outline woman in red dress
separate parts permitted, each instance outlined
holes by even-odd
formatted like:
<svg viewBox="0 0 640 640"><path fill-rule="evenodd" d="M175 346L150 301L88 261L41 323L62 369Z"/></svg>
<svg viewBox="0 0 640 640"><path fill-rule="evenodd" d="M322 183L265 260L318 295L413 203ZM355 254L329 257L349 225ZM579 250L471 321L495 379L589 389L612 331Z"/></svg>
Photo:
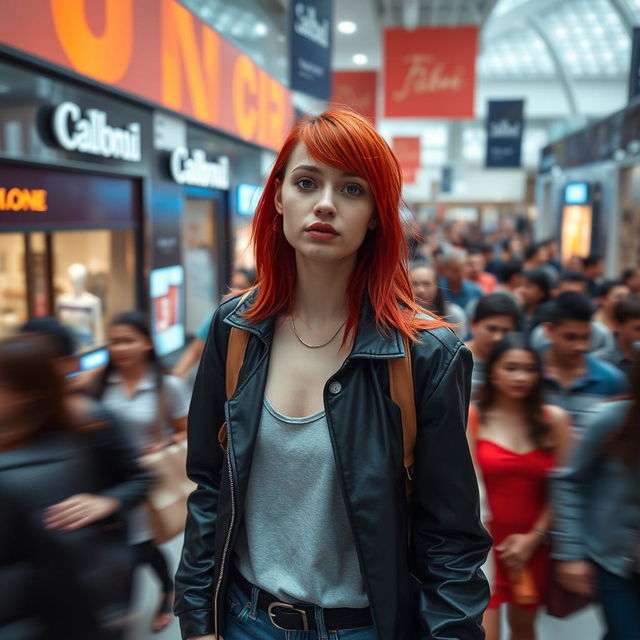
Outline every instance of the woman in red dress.
<svg viewBox="0 0 640 640"><path fill-rule="evenodd" d="M487 378L476 405L471 406L468 435L473 456L486 488L490 517L488 527L494 539L493 557L495 568L491 600L483 621L487 640L500 640L500 606L506 605L512 640L535 640L535 613L544 600L549 568L549 553L546 541L550 518L547 477L552 468L565 457L571 439L568 415L560 408L543 403L540 359L520 335L511 334L495 347L487 363Z"/></svg>

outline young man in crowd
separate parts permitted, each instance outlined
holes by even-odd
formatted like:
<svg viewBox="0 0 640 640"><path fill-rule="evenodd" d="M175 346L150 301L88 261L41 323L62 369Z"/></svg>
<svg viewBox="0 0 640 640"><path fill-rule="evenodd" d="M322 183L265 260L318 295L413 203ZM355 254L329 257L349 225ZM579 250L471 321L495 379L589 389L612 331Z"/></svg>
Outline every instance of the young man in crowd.
<svg viewBox="0 0 640 640"><path fill-rule="evenodd" d="M614 316L616 324L616 332L615 341L612 347L594 352L594 356L615 366L629 378L635 361L635 353L640 347L640 295L630 295L619 300L614 307Z"/></svg>
<svg viewBox="0 0 640 640"><path fill-rule="evenodd" d="M588 353L591 328L592 306L588 296L574 292L566 292L561 294L554 300L553 311L545 327L550 344L542 353L544 372L543 382L547 401L562 407L571 415L573 428L576 433L580 434L591 416L598 408L599 403L616 398L624 393L627 387L627 382L623 374L609 363L601 361Z"/></svg>
<svg viewBox="0 0 640 640"><path fill-rule="evenodd" d="M584 274L588 282L588 295L593 298L597 297L601 280L604 274L604 261L601 255L592 254L583 259Z"/></svg>
<svg viewBox="0 0 640 640"><path fill-rule="evenodd" d="M539 242L530 246L525 250L523 266L525 270L531 270L542 269L547 275L552 286L556 284L558 276L558 271L549 262L549 255L546 244Z"/></svg>
<svg viewBox="0 0 640 640"><path fill-rule="evenodd" d="M485 270L486 264L486 260L481 247L475 247L468 250L467 265L467 278L479 286L482 291L485 295L492 293L498 285L497 277Z"/></svg>
<svg viewBox="0 0 640 640"><path fill-rule="evenodd" d="M453 249L444 253L440 260L441 275L439 279L439 285L446 299L456 304L465 310L469 303L483 295L482 291L478 285L465 278L466 254L463 250L457 249Z"/></svg>
<svg viewBox="0 0 640 640"><path fill-rule="evenodd" d="M615 315L615 307L618 302L631 294L630 290L622 280L606 280L601 285L599 289L599 307L594 316L594 320L607 327L614 334L617 330L617 321Z"/></svg>
<svg viewBox="0 0 640 640"><path fill-rule="evenodd" d="M519 329L519 312L515 301L505 293L495 293L480 298L477 302L472 319L471 326L473 338L467 344L472 353L474 362L472 377L472 398L475 398L478 391L485 383L485 364L494 346L503 339L506 334Z"/></svg>

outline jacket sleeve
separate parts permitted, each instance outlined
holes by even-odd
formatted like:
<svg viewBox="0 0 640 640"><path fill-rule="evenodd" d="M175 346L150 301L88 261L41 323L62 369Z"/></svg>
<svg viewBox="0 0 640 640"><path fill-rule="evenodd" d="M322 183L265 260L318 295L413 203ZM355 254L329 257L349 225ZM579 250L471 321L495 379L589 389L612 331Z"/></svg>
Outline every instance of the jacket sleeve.
<svg viewBox="0 0 640 640"><path fill-rule="evenodd" d="M214 315L196 378L188 416L188 436L187 475L197 486L189 498L183 550L176 577L175 605L174 610L179 619L183 637L188 638L213 633L213 612L215 537L217 511L223 455L217 439L218 432L224 421L226 340L221 337L224 331L219 308Z"/></svg>
<svg viewBox="0 0 640 640"><path fill-rule="evenodd" d="M472 361L470 351L458 341L451 349L440 348L426 364L414 359L414 374L418 430L415 451L414 486L411 538L411 561L413 570L421 584L419 607L420 619L420 640L483 640L482 616L489 600L489 587L481 570L491 546L491 538L480 523L478 487L465 433L469 402Z"/></svg>

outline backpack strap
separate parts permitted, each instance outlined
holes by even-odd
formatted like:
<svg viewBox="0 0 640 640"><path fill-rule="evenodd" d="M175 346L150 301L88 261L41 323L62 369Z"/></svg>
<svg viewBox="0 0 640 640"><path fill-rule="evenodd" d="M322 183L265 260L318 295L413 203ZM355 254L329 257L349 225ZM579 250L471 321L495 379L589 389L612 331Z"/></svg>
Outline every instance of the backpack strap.
<svg viewBox="0 0 640 640"><path fill-rule="evenodd" d="M404 337L403 342L405 353L403 358L388 359L389 386L392 400L398 405L401 411L403 434L404 464L407 476L407 495L412 491L411 481L413 473L414 459L414 451L417 434L417 425L411 357L408 338Z"/></svg>

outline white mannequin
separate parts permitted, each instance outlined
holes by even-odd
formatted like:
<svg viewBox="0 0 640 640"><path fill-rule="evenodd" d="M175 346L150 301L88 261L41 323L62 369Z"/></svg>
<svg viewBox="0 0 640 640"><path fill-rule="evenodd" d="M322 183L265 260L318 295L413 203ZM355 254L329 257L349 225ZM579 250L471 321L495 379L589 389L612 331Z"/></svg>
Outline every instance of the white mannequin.
<svg viewBox="0 0 640 640"><path fill-rule="evenodd" d="M76 263L70 266L68 270L69 281L72 289L71 293L60 294L56 302L57 314L61 323L71 328L74 333L80 349L104 343L104 333L102 313L102 306L100 298L86 291L85 288L88 272L84 264Z"/></svg>

